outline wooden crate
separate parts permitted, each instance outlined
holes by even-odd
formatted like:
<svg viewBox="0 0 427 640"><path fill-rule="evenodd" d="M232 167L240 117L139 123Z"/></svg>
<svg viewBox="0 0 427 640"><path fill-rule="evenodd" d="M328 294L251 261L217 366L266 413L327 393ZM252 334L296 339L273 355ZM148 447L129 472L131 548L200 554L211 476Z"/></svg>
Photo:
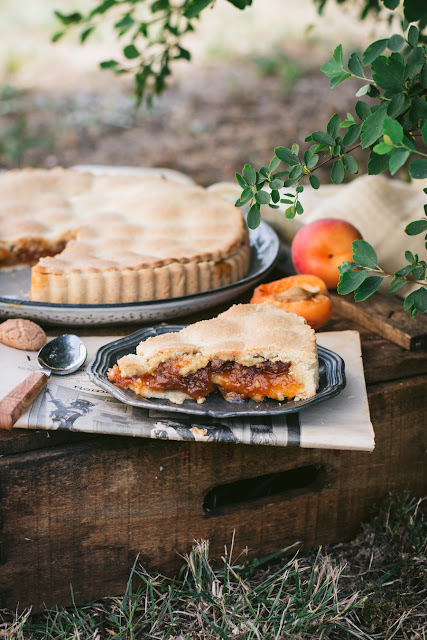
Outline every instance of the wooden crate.
<svg viewBox="0 0 427 640"><path fill-rule="evenodd" d="M35 610L47 606L71 604L71 584L76 602L123 593L135 556L148 570L172 573L183 564L180 555L190 550L194 539L209 538L213 556L219 556L235 534L235 553L248 546L250 555L260 557L297 542L304 548L354 537L362 521L369 517L373 505L392 491L408 490L422 496L427 488L426 442L427 400L427 351L410 352L361 328L365 371L371 415L376 435L376 447L373 453L211 443L179 442L100 436L76 433L15 430L0 433L0 608L33 605ZM327 328L356 328L354 324L337 320Z"/></svg>

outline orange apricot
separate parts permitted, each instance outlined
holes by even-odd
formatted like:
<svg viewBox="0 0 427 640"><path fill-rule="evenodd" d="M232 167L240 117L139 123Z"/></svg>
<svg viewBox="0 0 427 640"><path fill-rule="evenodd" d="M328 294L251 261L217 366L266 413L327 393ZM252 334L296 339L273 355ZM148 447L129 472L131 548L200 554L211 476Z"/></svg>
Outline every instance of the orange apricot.
<svg viewBox="0 0 427 640"><path fill-rule="evenodd" d="M297 314L305 318L308 324L314 329L318 329L328 321L331 315L332 306L325 283L315 275L307 274L294 275L266 284L260 285L255 289L250 304L271 303L278 307Z"/></svg>

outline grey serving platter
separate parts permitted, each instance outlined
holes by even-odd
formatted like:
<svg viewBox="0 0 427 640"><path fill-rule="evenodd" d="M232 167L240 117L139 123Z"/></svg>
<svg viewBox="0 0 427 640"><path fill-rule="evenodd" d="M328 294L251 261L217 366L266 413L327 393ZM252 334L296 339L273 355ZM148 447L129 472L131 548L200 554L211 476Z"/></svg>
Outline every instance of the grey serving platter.
<svg viewBox="0 0 427 640"><path fill-rule="evenodd" d="M0 270L0 319L19 317L55 325L82 326L91 326L157 322L201 311L230 301L261 282L273 267L278 257L279 249L279 241L277 235L264 221L260 226L249 233L251 253L249 273L243 279L231 284L217 289L182 297L159 300L128 303L108 304L86 304L76 305L33 302L29 297L31 278L30 268Z"/></svg>
<svg viewBox="0 0 427 640"><path fill-rule="evenodd" d="M124 403L137 407L164 412L189 414L224 418L244 416L262 416L297 412L338 395L346 385L344 361L338 354L318 345L320 381L316 396L305 400L286 402L282 403L275 400L267 399L261 403L257 403L251 400L234 402L225 401L219 393L210 394L201 405L192 400L186 400L181 406L162 399L146 399L139 396L130 390L118 388L108 380L107 375L109 369L123 356L130 353L134 353L138 344L150 337L169 332L175 332L182 329L183 325L161 325L153 327L142 329L128 336L107 344L100 348L89 365L87 372L91 381L105 390Z"/></svg>

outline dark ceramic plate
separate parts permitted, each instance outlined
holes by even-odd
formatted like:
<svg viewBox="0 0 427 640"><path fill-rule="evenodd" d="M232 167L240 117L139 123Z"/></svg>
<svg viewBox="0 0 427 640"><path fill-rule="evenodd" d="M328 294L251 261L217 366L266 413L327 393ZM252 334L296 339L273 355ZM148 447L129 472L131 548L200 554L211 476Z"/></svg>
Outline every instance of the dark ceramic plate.
<svg viewBox="0 0 427 640"><path fill-rule="evenodd" d="M124 403L137 407L165 412L210 416L221 418L235 417L248 415L257 416L279 414L296 412L335 396L346 386L344 361L339 355L325 348L318 346L320 380L318 391L314 397L304 400L286 402L282 403L275 400L267 399L260 403L251 400L245 401L228 402L218 393L210 394L204 403L198 404L192 400L187 400L181 405L174 404L167 400L159 399L146 399L139 396L130 390L118 388L107 379L107 372L116 363L118 359L127 354L134 353L138 344L149 337L169 332L175 332L181 330L184 326L174 325L160 325L155 327L143 329L101 347L88 367L88 375L92 382L104 389Z"/></svg>

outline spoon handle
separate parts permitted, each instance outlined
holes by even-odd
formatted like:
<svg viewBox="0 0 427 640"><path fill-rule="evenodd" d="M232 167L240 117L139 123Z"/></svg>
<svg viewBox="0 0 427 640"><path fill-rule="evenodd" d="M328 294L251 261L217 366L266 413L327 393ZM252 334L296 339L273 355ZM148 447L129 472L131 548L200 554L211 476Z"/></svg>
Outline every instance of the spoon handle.
<svg viewBox="0 0 427 640"><path fill-rule="evenodd" d="M25 410L39 394L46 384L48 379L47 375L41 372L32 372L18 385L7 395L0 401L0 429L11 429L13 425L24 412Z"/></svg>

